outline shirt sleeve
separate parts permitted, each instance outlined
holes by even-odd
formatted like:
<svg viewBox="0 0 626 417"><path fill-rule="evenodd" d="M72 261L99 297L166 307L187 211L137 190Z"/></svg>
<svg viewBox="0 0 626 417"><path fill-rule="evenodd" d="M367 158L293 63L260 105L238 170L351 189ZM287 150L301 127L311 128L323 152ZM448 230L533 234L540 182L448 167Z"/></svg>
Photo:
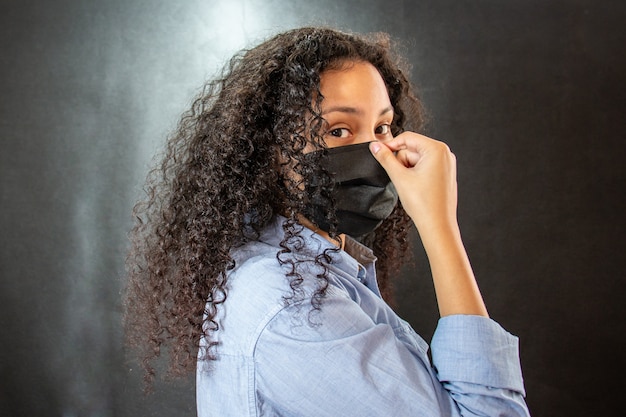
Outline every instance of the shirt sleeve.
<svg viewBox="0 0 626 417"><path fill-rule="evenodd" d="M260 333L254 352L255 379L254 383L260 415L318 416L323 415L366 416L414 415L425 416L511 416L528 415L523 398L521 374L513 369L519 366L515 339L488 318L488 324L467 315L440 321L433 344L433 353L436 369L432 367L417 334L407 335L406 325L394 327L387 323L376 322L362 310L358 304L347 297L330 296L324 299L321 310L311 310L310 305L290 306L280 311ZM478 358L485 368L475 363L468 369L458 370ZM497 341L496 345L481 351L491 341ZM442 349L436 356L434 349ZM506 370L497 370L502 365ZM455 336L460 327L461 333Z"/></svg>
<svg viewBox="0 0 626 417"><path fill-rule="evenodd" d="M432 341L432 357L438 380L460 408L462 415L482 415L529 416L529 411L524 400L525 392L519 358L518 338L505 331L498 323L486 317L463 315L454 315L440 319ZM483 409L507 410L501 414L483 414Z"/></svg>

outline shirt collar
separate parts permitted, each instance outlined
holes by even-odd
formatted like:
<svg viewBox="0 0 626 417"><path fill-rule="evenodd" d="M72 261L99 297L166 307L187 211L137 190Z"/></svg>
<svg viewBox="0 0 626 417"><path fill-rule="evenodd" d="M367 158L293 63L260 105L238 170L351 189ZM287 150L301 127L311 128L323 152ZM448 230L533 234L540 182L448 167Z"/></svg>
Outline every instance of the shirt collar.
<svg viewBox="0 0 626 417"><path fill-rule="evenodd" d="M348 236L346 236L346 241L344 246L344 250L329 251L332 261L328 266L334 273L341 275L347 275L360 281L376 292L378 292L375 280L375 264L376 258L371 249L365 246ZM318 234L303 226L297 224L293 227L301 228L299 238L303 240L302 250L294 255L315 256L329 249L337 249L334 245L326 239ZM284 224L287 219L282 216L276 216L275 220L270 223L260 234L259 240L269 244L275 247L279 247L284 237L285 233L283 228Z"/></svg>

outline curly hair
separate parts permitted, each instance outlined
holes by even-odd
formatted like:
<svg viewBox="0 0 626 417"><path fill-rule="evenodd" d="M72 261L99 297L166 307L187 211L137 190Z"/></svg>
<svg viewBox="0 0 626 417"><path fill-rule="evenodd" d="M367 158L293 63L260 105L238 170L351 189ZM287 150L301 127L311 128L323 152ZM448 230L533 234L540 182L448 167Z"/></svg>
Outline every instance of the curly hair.
<svg viewBox="0 0 626 417"><path fill-rule="evenodd" d="M378 69L386 85L395 112L391 130L394 136L405 130L419 131L423 123L423 110L408 81L405 66L394 53L388 35L359 36L325 28L302 28L280 34L254 48L235 55L218 78L206 84L189 111L183 115L176 130L168 139L162 162L149 172L146 184L146 198L135 205L133 212L136 222L130 234L131 246L127 259L128 280L124 296L124 322L128 344L137 352L144 368L146 381L150 384L155 374L153 362L167 348L169 375L181 375L194 370L198 355L208 360L215 359L215 332L220 329L215 314L227 298L227 272L234 267L231 250L249 240L258 238L260 231L278 214L286 217L283 253L298 252L298 237L301 229L297 214L305 212L310 196L309 177L326 178L315 189L332 199L327 215L331 224L330 237L337 237L330 176L317 161L303 157L305 147L324 150L324 121L321 115L320 75L326 70L339 68L347 62L368 62ZM378 257L377 269L382 293L387 300L391 299L389 279L409 251L408 239L409 219L399 202L392 215L363 240ZM288 275L293 293L286 301L296 298L303 278L293 263ZM323 273L318 280L313 306L320 308L329 281ZM313 261L322 266L331 259L322 253ZM199 353L201 337L209 340L208 347Z"/></svg>

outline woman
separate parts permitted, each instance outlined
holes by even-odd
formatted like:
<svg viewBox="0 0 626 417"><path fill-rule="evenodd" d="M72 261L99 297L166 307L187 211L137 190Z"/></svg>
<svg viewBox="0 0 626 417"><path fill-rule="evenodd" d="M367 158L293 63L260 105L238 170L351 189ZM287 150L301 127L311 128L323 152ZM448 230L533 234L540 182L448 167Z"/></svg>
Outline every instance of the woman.
<svg viewBox="0 0 626 417"><path fill-rule="evenodd" d="M455 158L446 145L416 133L422 125L421 108L384 35L373 41L329 29L305 28L283 33L233 59L223 77L209 84L171 138L161 167L148 179L148 200L136 206L138 223L133 232L125 315L130 344L139 349L150 381L154 373L150 363L167 346L171 372L178 374L196 369L198 416L278 415L282 416L527 415L516 339L489 318L461 240L456 217ZM408 251L407 230L415 225L429 257L441 318L432 341L433 366L428 359L428 345L383 300L392 301L389 280Z"/></svg>

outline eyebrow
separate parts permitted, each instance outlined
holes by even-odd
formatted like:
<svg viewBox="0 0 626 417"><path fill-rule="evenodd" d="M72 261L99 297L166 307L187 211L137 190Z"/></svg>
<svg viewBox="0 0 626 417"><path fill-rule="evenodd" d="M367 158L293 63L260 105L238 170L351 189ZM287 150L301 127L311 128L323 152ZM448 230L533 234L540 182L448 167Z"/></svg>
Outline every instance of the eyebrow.
<svg viewBox="0 0 626 417"><path fill-rule="evenodd" d="M363 111L357 108L348 106L336 106L328 109L322 113L322 115L334 112L339 112L353 114L359 114L363 113ZM379 116L381 116L391 111L393 111L393 106L389 106L385 108L380 112Z"/></svg>

